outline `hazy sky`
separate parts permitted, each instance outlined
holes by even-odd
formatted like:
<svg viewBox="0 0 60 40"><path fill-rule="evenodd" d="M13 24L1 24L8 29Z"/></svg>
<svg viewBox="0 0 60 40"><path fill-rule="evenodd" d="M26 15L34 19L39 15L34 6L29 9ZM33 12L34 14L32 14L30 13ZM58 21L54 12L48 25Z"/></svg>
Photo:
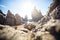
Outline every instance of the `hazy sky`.
<svg viewBox="0 0 60 40"><path fill-rule="evenodd" d="M40 10L41 11L43 15L45 15L47 11L49 6L52 2L52 0L0 0L0 9L6 14L8 9L14 14L18 13L20 15L23 17L24 16L27 14L29 17L30 15L30 13L34 7L35 6L37 10Z"/></svg>

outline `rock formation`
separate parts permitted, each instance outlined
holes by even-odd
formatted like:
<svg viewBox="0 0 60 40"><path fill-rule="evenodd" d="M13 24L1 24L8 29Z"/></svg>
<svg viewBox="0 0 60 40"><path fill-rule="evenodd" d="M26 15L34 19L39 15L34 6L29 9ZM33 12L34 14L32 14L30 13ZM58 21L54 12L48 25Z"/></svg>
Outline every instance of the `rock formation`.
<svg viewBox="0 0 60 40"><path fill-rule="evenodd" d="M53 1L50 6L49 9L48 14L50 14L56 7L60 5L60 0L53 0Z"/></svg>
<svg viewBox="0 0 60 40"><path fill-rule="evenodd" d="M53 2L50 7L49 13L48 13L51 18L48 20L50 21L48 21L42 25L39 26L41 26L37 32L36 38L37 40L41 39L39 40L60 40L59 36L60 38L60 26L59 28L60 24L60 0L53 0ZM41 21L40 24L42 23ZM47 36L48 34L48 38ZM44 21L43 20L43 22L44 22ZM37 27L38 27L38 26L37 25ZM46 32L46 33L45 34L45 32ZM37 37L37 35L38 35L38 36ZM45 37L45 35L46 35L46 36ZM38 39L38 38L39 38L40 39ZM50 38L51 38L52 39L50 39Z"/></svg>
<svg viewBox="0 0 60 40"><path fill-rule="evenodd" d="M21 25L22 23L22 18L17 14L15 14L15 20L16 18L15 23L16 21L15 25Z"/></svg>
<svg viewBox="0 0 60 40"><path fill-rule="evenodd" d="M38 11L35 7L32 12L32 19L33 21L37 21L41 19L43 17L40 11Z"/></svg>
<svg viewBox="0 0 60 40"><path fill-rule="evenodd" d="M15 25L15 17L14 16L10 11L9 9L6 17L6 25L11 25L11 26Z"/></svg>
<svg viewBox="0 0 60 40"><path fill-rule="evenodd" d="M42 19L38 21L38 24L42 25L46 23L50 20L50 17L46 15L45 16L41 18Z"/></svg>
<svg viewBox="0 0 60 40"><path fill-rule="evenodd" d="M51 13L51 15L50 13L51 18L56 19L60 19L60 6L57 6Z"/></svg>
<svg viewBox="0 0 60 40"><path fill-rule="evenodd" d="M5 24L5 15L0 9L0 24Z"/></svg>

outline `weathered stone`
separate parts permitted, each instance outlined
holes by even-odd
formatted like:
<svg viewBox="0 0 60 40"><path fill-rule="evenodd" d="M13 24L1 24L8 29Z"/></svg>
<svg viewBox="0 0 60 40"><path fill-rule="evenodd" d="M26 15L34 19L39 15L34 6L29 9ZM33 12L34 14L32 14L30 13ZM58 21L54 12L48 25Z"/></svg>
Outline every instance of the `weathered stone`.
<svg viewBox="0 0 60 40"><path fill-rule="evenodd" d="M11 26L15 25L15 17L14 16L10 11L9 9L6 17L6 25L11 25Z"/></svg>
<svg viewBox="0 0 60 40"><path fill-rule="evenodd" d="M17 24L14 25L21 25L22 23L22 18L17 14L15 14L15 19L16 19L15 23Z"/></svg>
<svg viewBox="0 0 60 40"><path fill-rule="evenodd" d="M60 0L53 0L53 1L50 6L49 9L48 13L50 16L50 14L56 7L60 5Z"/></svg>
<svg viewBox="0 0 60 40"><path fill-rule="evenodd" d="M51 18L56 19L60 19L60 6L56 7L50 14Z"/></svg>
<svg viewBox="0 0 60 40"><path fill-rule="evenodd" d="M48 16L43 16L45 17L41 18L42 19L37 22L41 25L42 25L46 23L50 20L50 17Z"/></svg>

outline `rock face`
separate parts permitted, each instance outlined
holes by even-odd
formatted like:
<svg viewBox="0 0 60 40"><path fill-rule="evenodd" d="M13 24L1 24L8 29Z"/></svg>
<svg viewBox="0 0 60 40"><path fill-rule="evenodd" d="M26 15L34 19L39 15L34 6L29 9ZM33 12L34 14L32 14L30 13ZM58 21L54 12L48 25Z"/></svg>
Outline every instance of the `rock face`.
<svg viewBox="0 0 60 40"><path fill-rule="evenodd" d="M50 19L50 17L45 15L42 19L41 17L41 20L38 21L38 24L43 25L49 21Z"/></svg>
<svg viewBox="0 0 60 40"><path fill-rule="evenodd" d="M50 19L48 22L43 25L41 25L43 26L38 29L37 30L36 34L35 35L35 39L38 40L60 40L60 20L54 19ZM38 27L38 26L37 25L37 27Z"/></svg>
<svg viewBox="0 0 60 40"><path fill-rule="evenodd" d="M10 11L9 9L8 12L6 16L5 17L5 13L4 15L3 13L0 9L0 24L8 25L13 26L17 25L21 25L23 20L22 19L22 18L17 14L14 16Z"/></svg>
<svg viewBox="0 0 60 40"><path fill-rule="evenodd" d="M56 7L50 14L51 18L56 19L60 19L60 6Z"/></svg>
<svg viewBox="0 0 60 40"><path fill-rule="evenodd" d="M60 20L49 20L51 21L47 22L48 23L43 26L45 26L45 30L49 31L51 35L53 35L54 36L56 40L60 40L59 36L60 38Z"/></svg>
<svg viewBox="0 0 60 40"><path fill-rule="evenodd" d="M53 3L50 5L48 13L50 14L56 7L60 5L60 0L53 0Z"/></svg>
<svg viewBox="0 0 60 40"><path fill-rule="evenodd" d="M5 13L4 15L3 13L0 9L0 24L4 25L2 24L7 25L13 26L16 25L21 25L23 21L21 17L17 14L14 16L10 11L9 9L6 17Z"/></svg>
<svg viewBox="0 0 60 40"><path fill-rule="evenodd" d="M3 13L0 9L0 24L4 24L5 22L5 14L3 14Z"/></svg>
<svg viewBox="0 0 60 40"><path fill-rule="evenodd" d="M10 11L9 9L6 17L6 25L11 25L11 26L15 25L15 17L14 16Z"/></svg>
<svg viewBox="0 0 60 40"><path fill-rule="evenodd" d="M53 0L53 3L51 5L48 13L50 18L49 21L46 20L48 22L44 23L46 21L42 20L42 22L40 21L39 25L40 24L43 23L44 24L39 26L39 30L37 29L38 31L36 32L36 40L60 40L60 0ZM43 18L44 19L44 18ZM46 19L46 18L45 19ZM47 18L48 19L48 18ZM38 27L38 26L37 27Z"/></svg>
<svg viewBox="0 0 60 40"><path fill-rule="evenodd" d="M15 14L15 19L16 19L15 23L16 21L15 25L21 25L22 23L22 18L17 14Z"/></svg>
<svg viewBox="0 0 60 40"><path fill-rule="evenodd" d="M32 19L33 21L37 21L41 19L43 17L40 11L38 11L35 7L32 12Z"/></svg>
<svg viewBox="0 0 60 40"><path fill-rule="evenodd" d="M55 19L59 19L60 17L60 11L59 13L60 9L60 0L53 0L53 3L50 5L48 13L51 18Z"/></svg>

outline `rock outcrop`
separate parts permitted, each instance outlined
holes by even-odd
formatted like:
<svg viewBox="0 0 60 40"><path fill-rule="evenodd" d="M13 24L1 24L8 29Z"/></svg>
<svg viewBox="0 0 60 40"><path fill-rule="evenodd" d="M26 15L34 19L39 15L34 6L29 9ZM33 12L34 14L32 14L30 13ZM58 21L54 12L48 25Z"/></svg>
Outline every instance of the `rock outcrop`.
<svg viewBox="0 0 60 40"><path fill-rule="evenodd" d="M9 9L6 17L6 25L10 25L11 26L15 25L15 17L10 11Z"/></svg>
<svg viewBox="0 0 60 40"><path fill-rule="evenodd" d="M44 28L45 30L50 32L50 34L54 36L56 40L60 40L59 36L60 38L60 20L57 20L53 19L48 22L46 23L48 24L43 25L46 27Z"/></svg>
<svg viewBox="0 0 60 40"><path fill-rule="evenodd" d="M42 18L40 18L42 19L38 21L38 24L43 25L49 21L50 19L50 17L46 15Z"/></svg>
<svg viewBox="0 0 60 40"><path fill-rule="evenodd" d="M60 19L60 6L57 6L50 14L51 18L56 19Z"/></svg>
<svg viewBox="0 0 60 40"><path fill-rule="evenodd" d="M50 14L54 9L60 5L60 0L53 0L53 1L50 6L49 9L48 13L50 16Z"/></svg>
<svg viewBox="0 0 60 40"><path fill-rule="evenodd" d="M16 21L15 25L21 25L22 23L22 18L17 14L15 14L15 20L16 18L15 23Z"/></svg>
<svg viewBox="0 0 60 40"><path fill-rule="evenodd" d="M5 24L5 15L0 9L0 24Z"/></svg>
<svg viewBox="0 0 60 40"><path fill-rule="evenodd" d="M3 14L3 13L0 9L0 24L4 25L2 24L7 25L13 26L17 25L21 25L23 22L22 16L21 18L18 14L14 15L9 11L11 10L8 10L7 15Z"/></svg>
<svg viewBox="0 0 60 40"><path fill-rule="evenodd" d="M60 40L60 0L53 0L53 3L51 4L50 9L48 13L50 18L49 21L46 20L47 22L44 23L44 20L42 20L43 22L40 22L39 24L43 23L44 24L39 26L39 28L37 28L37 32L36 33L37 35L36 35L36 40ZM47 15L48 16L48 15ZM46 19L46 18L45 19ZM47 18L48 19L48 18ZM37 27L38 27L38 26Z"/></svg>

